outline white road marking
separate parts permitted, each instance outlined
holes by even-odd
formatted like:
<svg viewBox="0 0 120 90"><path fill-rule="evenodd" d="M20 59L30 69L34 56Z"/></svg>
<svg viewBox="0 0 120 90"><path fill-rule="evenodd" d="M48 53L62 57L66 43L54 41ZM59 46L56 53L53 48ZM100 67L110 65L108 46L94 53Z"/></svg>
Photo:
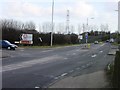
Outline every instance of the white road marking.
<svg viewBox="0 0 120 90"><path fill-rule="evenodd" d="M76 53L73 53L73 55L76 55Z"/></svg>
<svg viewBox="0 0 120 90"><path fill-rule="evenodd" d="M28 67L30 67L36 64L42 64L47 62L53 60L61 59L61 57L55 56L49 56L51 57L47 57L39 59L32 60L23 62L20 63L7 65L2 67L3 71L2 69L2 72L7 71L18 69Z"/></svg>
<svg viewBox="0 0 120 90"><path fill-rule="evenodd" d="M93 58L97 56L96 54L95 54L90 57L94 57Z"/></svg>
<svg viewBox="0 0 120 90"><path fill-rule="evenodd" d="M41 51L44 52L49 52L54 50L47 50L45 51Z"/></svg>
<svg viewBox="0 0 120 90"><path fill-rule="evenodd" d="M64 58L65 60L69 58Z"/></svg>
<svg viewBox="0 0 120 90"><path fill-rule="evenodd" d="M106 45L104 44L100 45L102 46Z"/></svg>
<svg viewBox="0 0 120 90"><path fill-rule="evenodd" d="M25 50L21 50L19 51L23 51Z"/></svg>
<svg viewBox="0 0 120 90"><path fill-rule="evenodd" d="M64 76L68 74L69 73L63 73L61 76L63 77Z"/></svg>
<svg viewBox="0 0 120 90"><path fill-rule="evenodd" d="M103 51L100 51L101 54Z"/></svg>
<svg viewBox="0 0 120 90"><path fill-rule="evenodd" d="M55 77L54 79L58 79L62 76L57 76L59 77Z"/></svg>
<svg viewBox="0 0 120 90"><path fill-rule="evenodd" d="M58 79L58 77L53 78L56 79Z"/></svg>
<svg viewBox="0 0 120 90"><path fill-rule="evenodd" d="M41 88L37 86L36 86L35 88Z"/></svg>

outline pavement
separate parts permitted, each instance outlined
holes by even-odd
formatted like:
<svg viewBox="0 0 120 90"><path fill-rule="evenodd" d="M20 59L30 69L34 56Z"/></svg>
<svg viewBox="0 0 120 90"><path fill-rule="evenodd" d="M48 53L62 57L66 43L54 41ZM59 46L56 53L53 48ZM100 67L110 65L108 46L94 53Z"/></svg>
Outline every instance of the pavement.
<svg viewBox="0 0 120 90"><path fill-rule="evenodd" d="M108 85L108 83L106 79L105 72L103 71L98 71L93 73L92 73L79 76L75 77L67 77L61 80L60 80L49 87L50 88L106 88Z"/></svg>

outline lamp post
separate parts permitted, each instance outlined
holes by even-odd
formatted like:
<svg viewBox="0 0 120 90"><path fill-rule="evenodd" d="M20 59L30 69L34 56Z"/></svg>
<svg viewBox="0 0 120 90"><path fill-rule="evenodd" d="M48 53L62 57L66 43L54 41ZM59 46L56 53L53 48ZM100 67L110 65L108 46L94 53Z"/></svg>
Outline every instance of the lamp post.
<svg viewBox="0 0 120 90"><path fill-rule="evenodd" d="M119 20L120 16L119 18L119 4L118 6L118 10L114 10L118 13L118 27L117 38L117 43L118 41L118 36L120 27L119 24L120 23Z"/></svg>
<svg viewBox="0 0 120 90"><path fill-rule="evenodd" d="M88 35L87 31L88 31L88 24L89 26L88 22L89 24L89 20L87 17L87 30L85 36L86 38L86 45L88 42ZM94 19L93 17L89 19Z"/></svg>
<svg viewBox="0 0 120 90"><path fill-rule="evenodd" d="M54 15L53 17L54 13L54 0L52 2L52 16L51 29L51 47L53 44L53 30L54 28L53 23Z"/></svg>

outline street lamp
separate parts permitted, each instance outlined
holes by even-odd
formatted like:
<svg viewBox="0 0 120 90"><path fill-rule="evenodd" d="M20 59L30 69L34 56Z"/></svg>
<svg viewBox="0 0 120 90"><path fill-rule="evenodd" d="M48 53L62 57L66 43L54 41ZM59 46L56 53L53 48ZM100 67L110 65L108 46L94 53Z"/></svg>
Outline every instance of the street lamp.
<svg viewBox="0 0 120 90"><path fill-rule="evenodd" d="M54 30L53 25L53 20L54 16L53 18L54 12L54 0L52 2L52 16L51 29L51 47L53 44L53 28Z"/></svg>
<svg viewBox="0 0 120 90"><path fill-rule="evenodd" d="M118 29L117 36L117 40L118 40L119 28L120 30L119 22L120 24L119 20L120 16L119 18L119 9L118 10L114 10L118 13ZM117 7L119 8L119 6Z"/></svg>
<svg viewBox="0 0 120 90"><path fill-rule="evenodd" d="M89 20L87 17L87 30L85 35L86 39L86 45L88 41L88 32L87 34L88 28L88 20ZM94 19L93 17L89 19Z"/></svg>
<svg viewBox="0 0 120 90"><path fill-rule="evenodd" d="M87 31L88 29L89 24L89 20L87 17ZM93 19L95 19L93 17L89 19Z"/></svg>

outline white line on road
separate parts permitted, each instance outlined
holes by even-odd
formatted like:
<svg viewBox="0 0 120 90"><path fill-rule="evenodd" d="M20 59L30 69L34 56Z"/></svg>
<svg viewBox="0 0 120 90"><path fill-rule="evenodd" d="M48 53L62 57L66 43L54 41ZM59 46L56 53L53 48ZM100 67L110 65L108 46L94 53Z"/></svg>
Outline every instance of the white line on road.
<svg viewBox="0 0 120 90"><path fill-rule="evenodd" d="M100 45L102 46L106 45L104 44Z"/></svg>
<svg viewBox="0 0 120 90"><path fill-rule="evenodd" d="M90 57L94 57L93 58L97 56L96 54L95 54Z"/></svg>
<svg viewBox="0 0 120 90"><path fill-rule="evenodd" d="M68 74L69 73L63 73L61 76L63 77L64 76Z"/></svg>
<svg viewBox="0 0 120 90"><path fill-rule="evenodd" d="M37 86L36 86L35 88L41 88Z"/></svg>
<svg viewBox="0 0 120 90"><path fill-rule="evenodd" d="M31 67L33 65L37 64L41 64L51 61L56 60L61 58L62 57L54 56L49 56L51 57L47 57L39 59L32 60L23 62L20 63L7 65L2 67L3 71L2 69L2 72L7 71L18 69L27 67Z"/></svg>
<svg viewBox="0 0 120 90"><path fill-rule="evenodd" d="M66 60L69 58L64 58Z"/></svg>
<svg viewBox="0 0 120 90"><path fill-rule="evenodd" d="M49 52L54 50L47 50L45 51L41 51L44 52Z"/></svg>
<svg viewBox="0 0 120 90"><path fill-rule="evenodd" d="M101 54L103 51L100 51Z"/></svg>
<svg viewBox="0 0 120 90"><path fill-rule="evenodd" d="M73 53L73 55L76 55L76 53Z"/></svg>

